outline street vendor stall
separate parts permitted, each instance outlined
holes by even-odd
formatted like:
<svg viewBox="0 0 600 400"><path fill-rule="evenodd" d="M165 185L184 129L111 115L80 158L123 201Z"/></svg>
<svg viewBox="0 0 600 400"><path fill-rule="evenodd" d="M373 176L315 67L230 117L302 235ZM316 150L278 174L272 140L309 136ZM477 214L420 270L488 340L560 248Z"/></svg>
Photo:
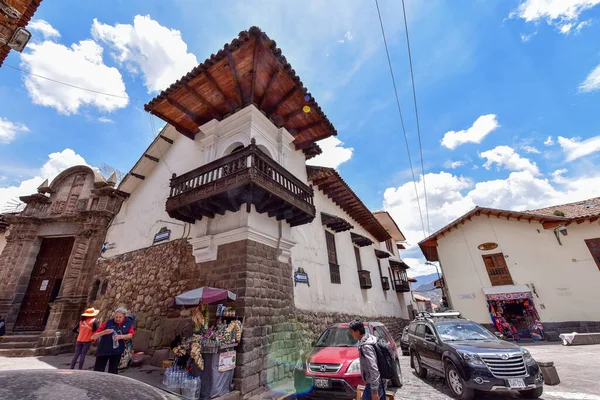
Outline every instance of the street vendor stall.
<svg viewBox="0 0 600 400"><path fill-rule="evenodd" d="M227 290L204 287L183 293L175 298L172 305L192 308L192 320L194 324L194 333L190 337L184 338L173 349L176 356L175 364L186 367L190 375L200 378L200 399L212 399L230 392L235 368L236 354L235 348L240 344L243 328L243 318L237 317L234 309L223 304L217 304L214 313L215 317L211 324L209 306L230 300L234 302L238 296Z"/></svg>

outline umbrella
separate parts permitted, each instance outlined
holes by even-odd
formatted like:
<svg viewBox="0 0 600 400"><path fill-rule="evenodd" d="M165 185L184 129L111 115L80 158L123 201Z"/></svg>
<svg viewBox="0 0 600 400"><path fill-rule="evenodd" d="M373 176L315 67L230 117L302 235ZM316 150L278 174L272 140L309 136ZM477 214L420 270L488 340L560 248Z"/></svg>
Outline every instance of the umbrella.
<svg viewBox="0 0 600 400"><path fill-rule="evenodd" d="M174 305L190 306L197 305L202 301L203 303L208 304L226 300L231 300L236 301L237 295L228 290L209 287L199 287L201 288L194 289L181 294L175 297Z"/></svg>

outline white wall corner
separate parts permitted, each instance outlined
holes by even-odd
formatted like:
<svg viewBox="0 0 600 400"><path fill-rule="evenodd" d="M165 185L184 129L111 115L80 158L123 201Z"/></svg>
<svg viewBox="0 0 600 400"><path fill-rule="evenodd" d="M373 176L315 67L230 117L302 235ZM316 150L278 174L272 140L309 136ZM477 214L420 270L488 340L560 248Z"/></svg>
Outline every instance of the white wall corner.
<svg viewBox="0 0 600 400"><path fill-rule="evenodd" d="M278 247L278 261L286 264L290 262L291 256L291 249L295 246L296 242L282 238L279 240Z"/></svg>
<svg viewBox="0 0 600 400"><path fill-rule="evenodd" d="M217 259L217 246L214 240L214 236L211 235L193 239L188 239L188 241L192 246L192 252L194 256L196 263L206 262L209 261L213 261Z"/></svg>

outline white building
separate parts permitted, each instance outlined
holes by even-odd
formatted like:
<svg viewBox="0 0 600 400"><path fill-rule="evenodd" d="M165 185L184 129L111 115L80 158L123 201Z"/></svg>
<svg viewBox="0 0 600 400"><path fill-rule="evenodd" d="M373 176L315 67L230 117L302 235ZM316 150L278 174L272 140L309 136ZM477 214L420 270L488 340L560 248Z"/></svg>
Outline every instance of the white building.
<svg viewBox="0 0 600 400"><path fill-rule="evenodd" d="M597 306L597 289L600 282L600 197L588 200L536 210L521 212L478 207L448 225L421 242L420 246L428 261L439 261L451 307L460 311L467 317L480 323L493 324L502 329L508 328L522 337L541 333L534 325L539 320L548 339L557 339L558 333L600 331L600 310Z"/></svg>

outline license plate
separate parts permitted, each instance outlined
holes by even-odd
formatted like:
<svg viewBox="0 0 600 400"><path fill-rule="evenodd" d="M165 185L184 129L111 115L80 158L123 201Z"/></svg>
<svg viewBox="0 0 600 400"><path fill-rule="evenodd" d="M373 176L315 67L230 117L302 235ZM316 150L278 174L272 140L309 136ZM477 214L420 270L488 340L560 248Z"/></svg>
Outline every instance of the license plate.
<svg viewBox="0 0 600 400"><path fill-rule="evenodd" d="M523 388L526 386L523 379L509 379L508 382L508 386L512 388Z"/></svg>
<svg viewBox="0 0 600 400"><path fill-rule="evenodd" d="M319 389L327 389L330 387L330 383L329 379L324 379L316 378L314 382L314 386Z"/></svg>

